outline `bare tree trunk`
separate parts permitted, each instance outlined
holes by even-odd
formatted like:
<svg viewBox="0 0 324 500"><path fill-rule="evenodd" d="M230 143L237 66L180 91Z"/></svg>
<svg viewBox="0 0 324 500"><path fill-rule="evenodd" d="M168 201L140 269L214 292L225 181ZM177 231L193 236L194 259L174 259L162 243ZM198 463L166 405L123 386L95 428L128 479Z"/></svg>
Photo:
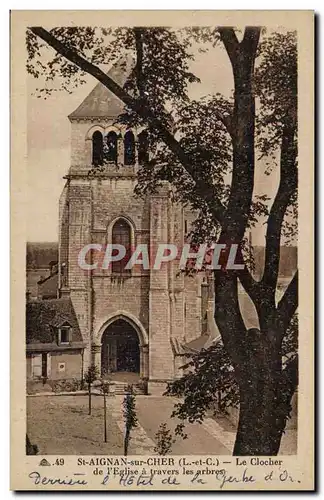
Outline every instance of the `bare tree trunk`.
<svg viewBox="0 0 324 500"><path fill-rule="evenodd" d="M236 439L233 455L276 455L279 450L281 437L285 427L291 399L297 385L297 364L292 364L290 372L282 370L281 349L281 343L276 340L281 337L275 334L270 327L261 332L257 329L246 330L239 308L237 278L230 274L215 272L215 320L220 332L226 349L233 363L236 380L239 386L240 394L240 413Z"/></svg>
<svg viewBox="0 0 324 500"><path fill-rule="evenodd" d="M275 291L254 283L250 296L258 311L262 332L256 329L246 330L240 311L238 292L238 275L226 271L221 274L215 272L215 318L225 346L232 361L240 391L240 414L236 442L234 448L234 455L276 455L279 450L281 436L285 426L287 403L289 404L293 391L289 391L290 397L283 403L281 392L283 385L283 378L281 356L281 347L282 333L267 327L276 323ZM260 33L260 28L246 28L242 42L238 41L234 30L225 27L220 29L220 35L232 65L235 88L234 95L234 107L232 121L233 169L230 195L219 241L228 245L242 242L250 213L254 183L255 147L255 104L253 84L254 65ZM277 269L273 269L273 275L277 280Z"/></svg>
<svg viewBox="0 0 324 500"><path fill-rule="evenodd" d="M238 428L233 453L235 455L277 455L280 446L281 436L284 429L285 421L279 419L281 409L278 379L278 375L276 371L270 369L267 363L260 364L256 359L255 363L248 363L245 380L240 380L240 411Z"/></svg>
<svg viewBox="0 0 324 500"><path fill-rule="evenodd" d="M127 456L128 452L129 443L130 437L130 429L128 428L126 428L125 436L124 441L124 455Z"/></svg>
<svg viewBox="0 0 324 500"><path fill-rule="evenodd" d="M88 390L89 404L89 409L88 414L91 415L91 385L89 382L88 386Z"/></svg>
<svg viewBox="0 0 324 500"><path fill-rule="evenodd" d="M103 395L104 397L104 442L107 443L107 410L106 399L106 395L105 391Z"/></svg>

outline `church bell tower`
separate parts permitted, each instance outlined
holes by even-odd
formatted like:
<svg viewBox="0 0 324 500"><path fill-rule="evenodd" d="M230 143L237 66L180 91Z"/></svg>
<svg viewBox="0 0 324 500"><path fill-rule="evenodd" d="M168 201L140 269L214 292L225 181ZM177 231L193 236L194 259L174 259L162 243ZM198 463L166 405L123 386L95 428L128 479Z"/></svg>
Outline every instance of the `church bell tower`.
<svg viewBox="0 0 324 500"><path fill-rule="evenodd" d="M86 348L84 355L84 369L94 362L102 375L121 371L137 373L141 381L145 381L152 393L155 387L163 386L174 377L174 354L172 348L171 336L175 334L182 337L184 328L183 279L179 279L175 288L176 272L172 265L158 271L136 267L127 271L122 261L113 263L108 270L100 266L101 253L90 252L91 263L100 263L92 272L81 269L78 260L79 252L88 244L98 244L104 250L109 243L119 243L132 250L139 244L147 244L150 249L156 248L158 243L166 243L176 236L180 242L183 237L182 212L178 207L175 211L170 201L168 187L164 188L156 195L141 199L133 196L138 166L147 159L145 131L137 131L119 123L117 118L123 111L123 103L99 82L93 90L69 117L71 124L71 163L60 201L59 262L59 294L71 297ZM121 59L107 74L122 87L132 69L133 59Z"/></svg>

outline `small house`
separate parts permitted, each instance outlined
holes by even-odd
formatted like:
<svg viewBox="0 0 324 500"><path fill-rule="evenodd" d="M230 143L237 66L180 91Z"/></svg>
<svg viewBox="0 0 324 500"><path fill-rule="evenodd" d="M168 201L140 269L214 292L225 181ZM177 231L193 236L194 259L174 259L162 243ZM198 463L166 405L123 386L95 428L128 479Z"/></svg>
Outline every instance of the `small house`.
<svg viewBox="0 0 324 500"><path fill-rule="evenodd" d="M30 389L36 384L49 384L55 391L55 386L64 389L64 385L71 390L72 385L83 380L83 354L85 346L82 337L74 309L70 298L63 297L58 299L44 300L34 300L27 303L26 308L26 345L27 367L27 383Z"/></svg>

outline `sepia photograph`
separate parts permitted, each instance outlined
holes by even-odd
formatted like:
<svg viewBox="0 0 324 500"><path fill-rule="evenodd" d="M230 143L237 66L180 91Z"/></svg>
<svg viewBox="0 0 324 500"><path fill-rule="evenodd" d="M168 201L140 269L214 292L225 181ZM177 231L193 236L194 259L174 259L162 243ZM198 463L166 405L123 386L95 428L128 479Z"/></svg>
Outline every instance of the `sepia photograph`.
<svg viewBox="0 0 324 500"><path fill-rule="evenodd" d="M161 24L111 22L108 12L102 12L101 23L82 22L62 23L50 19L33 25L31 15L21 37L26 108L25 206L25 341L24 354L26 403L24 427L26 456L36 456L39 465L64 465L64 456L77 456L77 465L112 467L130 477L128 456L146 456L147 484L160 474L162 465L175 466L179 457L209 456L197 476L214 475L221 487L239 479L228 479L223 464L250 465L239 482L253 484L253 467L279 466L281 482L301 483L286 471L282 456L297 460L300 446L300 399L306 392L299 389L300 357L299 272L301 232L299 191L313 182L299 171L300 69L300 30L290 22L253 23L246 16L234 23L219 22L215 10L210 24ZM30 484L40 484L44 466L29 473ZM63 479L43 480L44 485L62 484ZM310 11L305 17L305 29L313 24ZM308 446L312 448L312 436L303 434ZM311 270L302 287L311 286ZM78 479L68 485L86 484Z"/></svg>

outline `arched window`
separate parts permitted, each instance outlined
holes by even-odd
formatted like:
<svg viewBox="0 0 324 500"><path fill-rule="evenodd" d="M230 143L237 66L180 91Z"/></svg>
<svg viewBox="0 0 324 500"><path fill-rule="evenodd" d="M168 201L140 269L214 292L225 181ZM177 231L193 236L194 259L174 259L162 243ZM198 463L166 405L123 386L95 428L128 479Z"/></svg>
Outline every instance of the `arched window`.
<svg viewBox="0 0 324 500"><path fill-rule="evenodd" d="M114 131L110 131L107 135L105 139L104 146L104 157L105 161L117 163L118 152L117 143L117 135Z"/></svg>
<svg viewBox="0 0 324 500"><path fill-rule="evenodd" d="M94 166L102 165L103 161L103 137L101 132L99 131L95 131L92 136L92 162Z"/></svg>
<svg viewBox="0 0 324 500"><path fill-rule="evenodd" d="M148 152L148 135L146 131L144 130L139 134L138 139L138 163L141 165L145 164L148 160L149 159Z"/></svg>
<svg viewBox="0 0 324 500"><path fill-rule="evenodd" d="M125 134L124 139L124 164L127 165L133 165L135 162L135 142L134 135L131 131L127 131Z"/></svg>
<svg viewBox="0 0 324 500"><path fill-rule="evenodd" d="M131 255L131 229L129 224L123 219L118 219L115 223L112 229L112 244L118 244L124 246L126 253L124 258L118 261L112 261L112 273L120 274L129 272L129 270L125 270L125 267Z"/></svg>

